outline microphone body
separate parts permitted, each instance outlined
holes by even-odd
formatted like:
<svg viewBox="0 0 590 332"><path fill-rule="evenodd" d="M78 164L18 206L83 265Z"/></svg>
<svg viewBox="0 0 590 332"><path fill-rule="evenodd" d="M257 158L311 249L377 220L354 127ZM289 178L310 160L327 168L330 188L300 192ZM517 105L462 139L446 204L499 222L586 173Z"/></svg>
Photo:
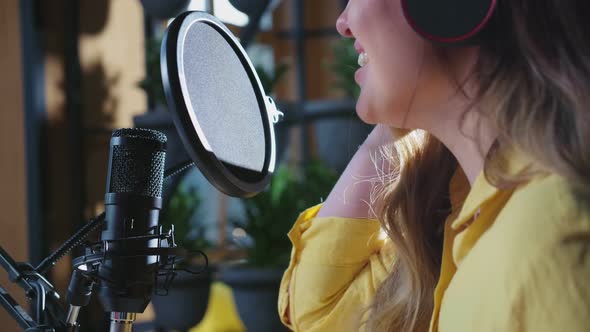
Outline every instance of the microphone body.
<svg viewBox="0 0 590 332"><path fill-rule="evenodd" d="M111 330L120 324L130 327L132 320L120 317L135 317L134 313L142 313L151 299L158 267L158 256L141 255L141 252L151 248L159 248L158 239L151 238L158 230L160 210L162 206L162 188L164 173L166 136L156 131L141 129L121 129L114 132L111 139L107 187L105 198L105 227L101 234L104 249L109 255L99 267L98 276L100 280L99 297L105 311L111 312Z"/></svg>

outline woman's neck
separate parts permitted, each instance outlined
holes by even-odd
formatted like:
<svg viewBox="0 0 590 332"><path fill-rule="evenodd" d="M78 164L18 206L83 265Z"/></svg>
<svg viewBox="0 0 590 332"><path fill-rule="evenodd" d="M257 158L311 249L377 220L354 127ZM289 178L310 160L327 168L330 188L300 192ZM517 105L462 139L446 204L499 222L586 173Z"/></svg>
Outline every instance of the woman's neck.
<svg viewBox="0 0 590 332"><path fill-rule="evenodd" d="M483 118L479 112L474 109L467 111L463 120L459 112L455 118L439 122L428 131L440 140L453 153L472 186L479 174L483 171L484 167L485 157L497 137L497 133L493 128L490 123Z"/></svg>

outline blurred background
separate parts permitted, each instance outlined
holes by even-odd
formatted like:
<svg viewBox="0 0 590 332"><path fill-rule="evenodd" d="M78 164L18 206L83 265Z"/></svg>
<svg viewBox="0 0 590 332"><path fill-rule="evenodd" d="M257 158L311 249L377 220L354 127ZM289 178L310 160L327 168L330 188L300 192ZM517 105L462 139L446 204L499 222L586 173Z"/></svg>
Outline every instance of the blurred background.
<svg viewBox="0 0 590 332"><path fill-rule="evenodd" d="M36 265L90 218L103 211L109 143L112 130L124 127L143 127L163 131L169 138L167 167L187 158L172 123L164 98L159 70L159 49L162 36L171 19L185 10L202 10L217 16L232 30L247 50L266 89L285 114L285 120L276 126L280 166L268 191L250 200L230 198L217 192L195 168L165 184L165 204L160 223L175 224L178 242L185 247L204 250L212 260L209 273L196 277L180 274L167 297L155 296L154 303L138 320L136 331L185 330L197 325L196 331L277 331L276 294L280 278L289 259L290 243L286 235L300 211L324 199L341 171L371 128L357 118L354 109L358 88L354 82L357 56L350 40L341 39L335 29L335 22L347 0L3 0L0 4L0 34L4 44L0 53L0 204L0 245L18 261L27 261ZM83 310L80 319L84 331L105 331L105 316L95 296L90 306ZM59 261L47 276L63 296L71 274L73 254ZM0 284L22 303L26 303L22 290L10 284L5 273L0 272ZM0 310L1 331L18 331L17 326L4 310ZM186 262L187 266L200 266L201 261ZM264 322L264 326L252 327L256 322Z"/></svg>

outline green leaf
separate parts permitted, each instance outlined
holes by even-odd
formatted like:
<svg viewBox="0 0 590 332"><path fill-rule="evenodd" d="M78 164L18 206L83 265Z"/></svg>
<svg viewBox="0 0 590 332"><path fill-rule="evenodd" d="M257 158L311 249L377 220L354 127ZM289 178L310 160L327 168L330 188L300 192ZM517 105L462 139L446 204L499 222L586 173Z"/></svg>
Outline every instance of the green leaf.
<svg viewBox="0 0 590 332"><path fill-rule="evenodd" d="M354 77L355 73L359 67L358 62L358 55L354 47L354 39L348 38L344 38L334 43L332 49L334 56L334 62L330 64L327 64L326 68L336 76L334 87L349 96L357 99L360 93L360 89L356 83Z"/></svg>
<svg viewBox="0 0 590 332"><path fill-rule="evenodd" d="M179 245L188 249L193 250L197 249L202 250L210 248L212 244L205 238L205 226L199 223L197 218L201 207L202 200L196 188L184 189L182 185L179 185L166 204L161 211L160 220L160 224L170 228L173 224L175 228L175 237Z"/></svg>
<svg viewBox="0 0 590 332"><path fill-rule="evenodd" d="M337 174L319 161L312 161L301 170L282 166L278 168L273 177L269 189L252 198L242 200L245 211L245 219L235 223L241 226L253 240L253 246L248 249L249 260L250 264L261 267L278 266L283 266L288 263L291 250L291 245L287 235L295 220L302 211L306 208L319 203L327 196L337 179Z"/></svg>

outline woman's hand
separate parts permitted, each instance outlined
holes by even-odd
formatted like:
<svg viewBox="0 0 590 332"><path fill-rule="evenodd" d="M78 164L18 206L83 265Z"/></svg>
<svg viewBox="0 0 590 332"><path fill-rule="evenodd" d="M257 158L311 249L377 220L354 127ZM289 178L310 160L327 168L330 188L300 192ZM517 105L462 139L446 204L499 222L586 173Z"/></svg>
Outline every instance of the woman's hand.
<svg viewBox="0 0 590 332"><path fill-rule="evenodd" d="M318 213L317 217L332 217L361 218L366 219L371 218L375 218L371 203L373 200L372 194L376 181L383 176L383 172L387 172L389 168L388 161L382 162L381 148L386 145L393 142L397 137L392 129L382 125L377 125L372 131L353 157L342 174Z"/></svg>

